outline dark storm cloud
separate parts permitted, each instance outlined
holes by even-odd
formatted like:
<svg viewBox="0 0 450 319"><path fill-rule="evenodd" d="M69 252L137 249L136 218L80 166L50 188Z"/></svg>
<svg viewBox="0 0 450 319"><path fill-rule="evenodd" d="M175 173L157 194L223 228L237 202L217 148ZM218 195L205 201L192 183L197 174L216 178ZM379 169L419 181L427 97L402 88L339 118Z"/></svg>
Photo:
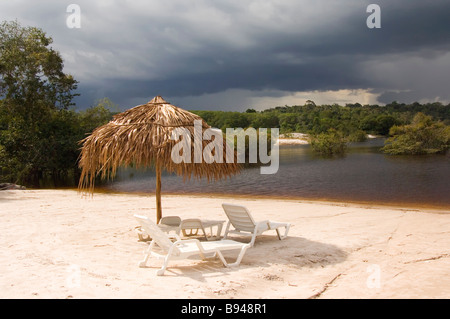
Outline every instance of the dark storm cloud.
<svg viewBox="0 0 450 319"><path fill-rule="evenodd" d="M450 100L450 95L442 83L449 83L450 59L449 23L450 2L442 0L428 1L358 1L229 1L150 1L100 1L96 2L78 1L82 11L82 28L77 30L65 28L65 8L69 3L58 1L43 1L39 5L31 1L18 1L17 5L9 4L1 11L26 23L44 28L55 40L55 46L63 55L67 68L80 82L77 103L81 108L92 105L96 99L108 96L123 108L142 103L157 94L179 98L217 93L232 89L250 90L257 96L263 89L273 95L283 92L319 91L349 89L367 89L380 94L379 101L385 103L392 99L435 99ZM381 6L381 29L370 29L366 27L367 5L374 2Z"/></svg>

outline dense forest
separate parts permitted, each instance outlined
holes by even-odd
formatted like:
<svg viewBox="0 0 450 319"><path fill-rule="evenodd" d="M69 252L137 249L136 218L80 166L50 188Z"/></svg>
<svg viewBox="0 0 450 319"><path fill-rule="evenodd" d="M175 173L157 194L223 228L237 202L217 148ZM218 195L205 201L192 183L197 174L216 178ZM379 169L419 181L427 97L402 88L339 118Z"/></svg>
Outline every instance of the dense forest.
<svg viewBox="0 0 450 319"><path fill-rule="evenodd" d="M395 101L384 106L376 105L347 104L344 106L336 104L330 105L317 105L312 101L308 100L305 105L285 106L280 106L258 112L253 109L249 109L245 112L203 111L193 111L203 118L211 125L224 130L229 127L279 128L281 135L296 132L309 134L311 145L314 151L326 157L345 154L347 143L364 141L369 134L379 136L402 135L393 137L387 140L388 145L382 149L385 153L395 155L403 154L414 155L440 153L446 152L450 145L450 104L446 105L438 102L422 104L416 102L411 104L399 103ZM429 134L417 134L424 130ZM422 117L416 117L420 113Z"/></svg>
<svg viewBox="0 0 450 319"><path fill-rule="evenodd" d="M78 82L69 74L64 73L62 57L50 46L53 40L40 29L33 27L23 27L17 22L3 22L0 26L0 182L9 182L36 187L49 185L56 186L72 186L77 184L79 173L77 162L80 150L79 142L97 127L108 122L116 112L128 106L119 107L107 98L96 101L91 107L80 106L76 107L73 102ZM408 104L393 102L384 106L355 104L337 105L317 105L312 101L308 101L303 105L279 106L261 111L248 109L244 112L210 111L191 111L201 116L210 125L224 130L228 128L280 128L280 133L301 132L317 137L316 145L332 145L336 139L343 142L363 140L367 134L392 135L391 148L387 147L387 153L396 154L399 148L410 154L441 152L448 149L450 138L450 104L444 105L438 102L422 104L418 103ZM430 136L439 135L437 141L430 141ZM426 146L423 152L422 144Z"/></svg>
<svg viewBox="0 0 450 319"><path fill-rule="evenodd" d="M444 122L446 125L450 125L450 104L446 105L438 102L422 104L418 103L409 104L393 102L384 106L375 105L347 104L343 106L337 104L329 105L317 105L312 101L307 101L306 105L280 106L258 112L253 109L249 109L245 112L205 111L193 111L204 119L211 126L223 129L230 127L279 128L281 133L299 132L311 134L318 134L333 129L340 131L347 135L357 134L362 131L367 134L382 135L388 135L390 128L394 125L402 125L410 123L416 114L420 112L430 116L435 120Z"/></svg>

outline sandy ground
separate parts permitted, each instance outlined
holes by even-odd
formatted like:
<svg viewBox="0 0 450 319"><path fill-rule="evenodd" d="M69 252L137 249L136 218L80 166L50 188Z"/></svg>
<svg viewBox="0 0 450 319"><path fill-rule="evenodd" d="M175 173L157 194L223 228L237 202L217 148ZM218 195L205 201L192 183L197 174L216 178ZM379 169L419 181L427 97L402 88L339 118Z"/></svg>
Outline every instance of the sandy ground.
<svg viewBox="0 0 450 319"><path fill-rule="evenodd" d="M150 260L146 269L137 266L148 244L139 241L134 228L138 225L132 214L155 215L155 196L120 194L95 194L93 198L83 198L74 190L11 190L0 192L0 245L0 298L277 298L450 298L450 213L443 211L420 209L404 209L340 203L327 203L292 200L228 198L189 196L163 196L163 214L210 219L226 219L220 203L229 202L248 206L256 220L265 219L290 222L292 226L287 239L279 241L273 232L267 232L258 238L254 247L248 249L239 268L224 268L219 260L188 260L172 262L163 277L155 275L161 264L161 260ZM233 251L224 254L230 262L236 255ZM234 235L235 240L247 240Z"/></svg>
<svg viewBox="0 0 450 319"><path fill-rule="evenodd" d="M285 134L281 134L278 139L276 144L283 145L296 145L300 144L301 145L305 144L309 144L309 139L307 134L301 133L291 133L287 135Z"/></svg>
<svg viewBox="0 0 450 319"><path fill-rule="evenodd" d="M287 134L280 134L280 135L276 143L276 144L281 145L304 145L309 144L309 138L308 134L302 133L289 133ZM370 139L380 138L382 136L378 136L369 134L368 133L367 138Z"/></svg>

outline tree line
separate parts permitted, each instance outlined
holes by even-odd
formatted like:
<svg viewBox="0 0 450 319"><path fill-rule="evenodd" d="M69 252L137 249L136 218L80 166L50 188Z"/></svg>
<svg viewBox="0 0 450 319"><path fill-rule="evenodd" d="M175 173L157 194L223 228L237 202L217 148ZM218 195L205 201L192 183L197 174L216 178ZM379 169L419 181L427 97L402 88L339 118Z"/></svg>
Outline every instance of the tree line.
<svg viewBox="0 0 450 319"><path fill-rule="evenodd" d="M358 142L366 140L368 134L379 136L392 136L382 150L388 154L396 155L405 154L412 155L442 153L447 151L450 146L450 104L445 105L439 102L421 104L417 102L409 104L393 102L383 106L377 105L362 105L358 103L342 105L317 105L309 99L304 105L280 106L260 111L249 109L244 112L204 111L194 111L211 125L224 130L229 127L279 128L282 134L297 132L309 134L311 145L314 151L325 156L344 155L348 142ZM429 134L417 134L417 131L427 131Z"/></svg>
<svg viewBox="0 0 450 319"><path fill-rule="evenodd" d="M245 112L207 111L192 111L204 119L210 125L224 130L228 127L280 128L280 133L300 132L310 134L320 134L332 129L342 132L346 136L357 135L361 133L387 136L392 126L409 124L416 114L420 112L430 116L435 120L444 122L446 125L450 125L450 104L446 105L439 102L422 104L416 102L411 104L399 103L395 101L384 106L374 105L349 104L343 105L317 105L309 100L305 105L281 106L260 111L249 109Z"/></svg>

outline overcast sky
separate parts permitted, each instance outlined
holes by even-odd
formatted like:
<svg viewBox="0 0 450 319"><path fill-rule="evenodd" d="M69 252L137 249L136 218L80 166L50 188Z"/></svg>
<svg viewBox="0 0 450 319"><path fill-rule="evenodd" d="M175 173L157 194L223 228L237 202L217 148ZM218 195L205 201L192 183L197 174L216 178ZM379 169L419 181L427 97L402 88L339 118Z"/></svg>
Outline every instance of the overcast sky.
<svg viewBox="0 0 450 319"><path fill-rule="evenodd" d="M385 104L395 100L402 102L450 102L450 1L446 0L369 0L321 0L315 1L293 0L262 0L258 1L232 0L163 0L72 1L52 0L0 0L0 20L18 20L22 25L40 27L54 40L53 47L61 53L65 63L65 71L73 75L79 82L77 108L82 109L95 104L96 99L108 97L123 110L146 102L156 95L161 95L172 104L188 109L244 110L248 108L263 109L280 105L303 105L308 98L317 104L334 103L344 104L352 102ZM370 14L365 11L370 3L377 3L381 9L381 28L367 28L366 21ZM80 28L69 28L66 22L71 13L65 11L72 2L80 6Z"/></svg>

